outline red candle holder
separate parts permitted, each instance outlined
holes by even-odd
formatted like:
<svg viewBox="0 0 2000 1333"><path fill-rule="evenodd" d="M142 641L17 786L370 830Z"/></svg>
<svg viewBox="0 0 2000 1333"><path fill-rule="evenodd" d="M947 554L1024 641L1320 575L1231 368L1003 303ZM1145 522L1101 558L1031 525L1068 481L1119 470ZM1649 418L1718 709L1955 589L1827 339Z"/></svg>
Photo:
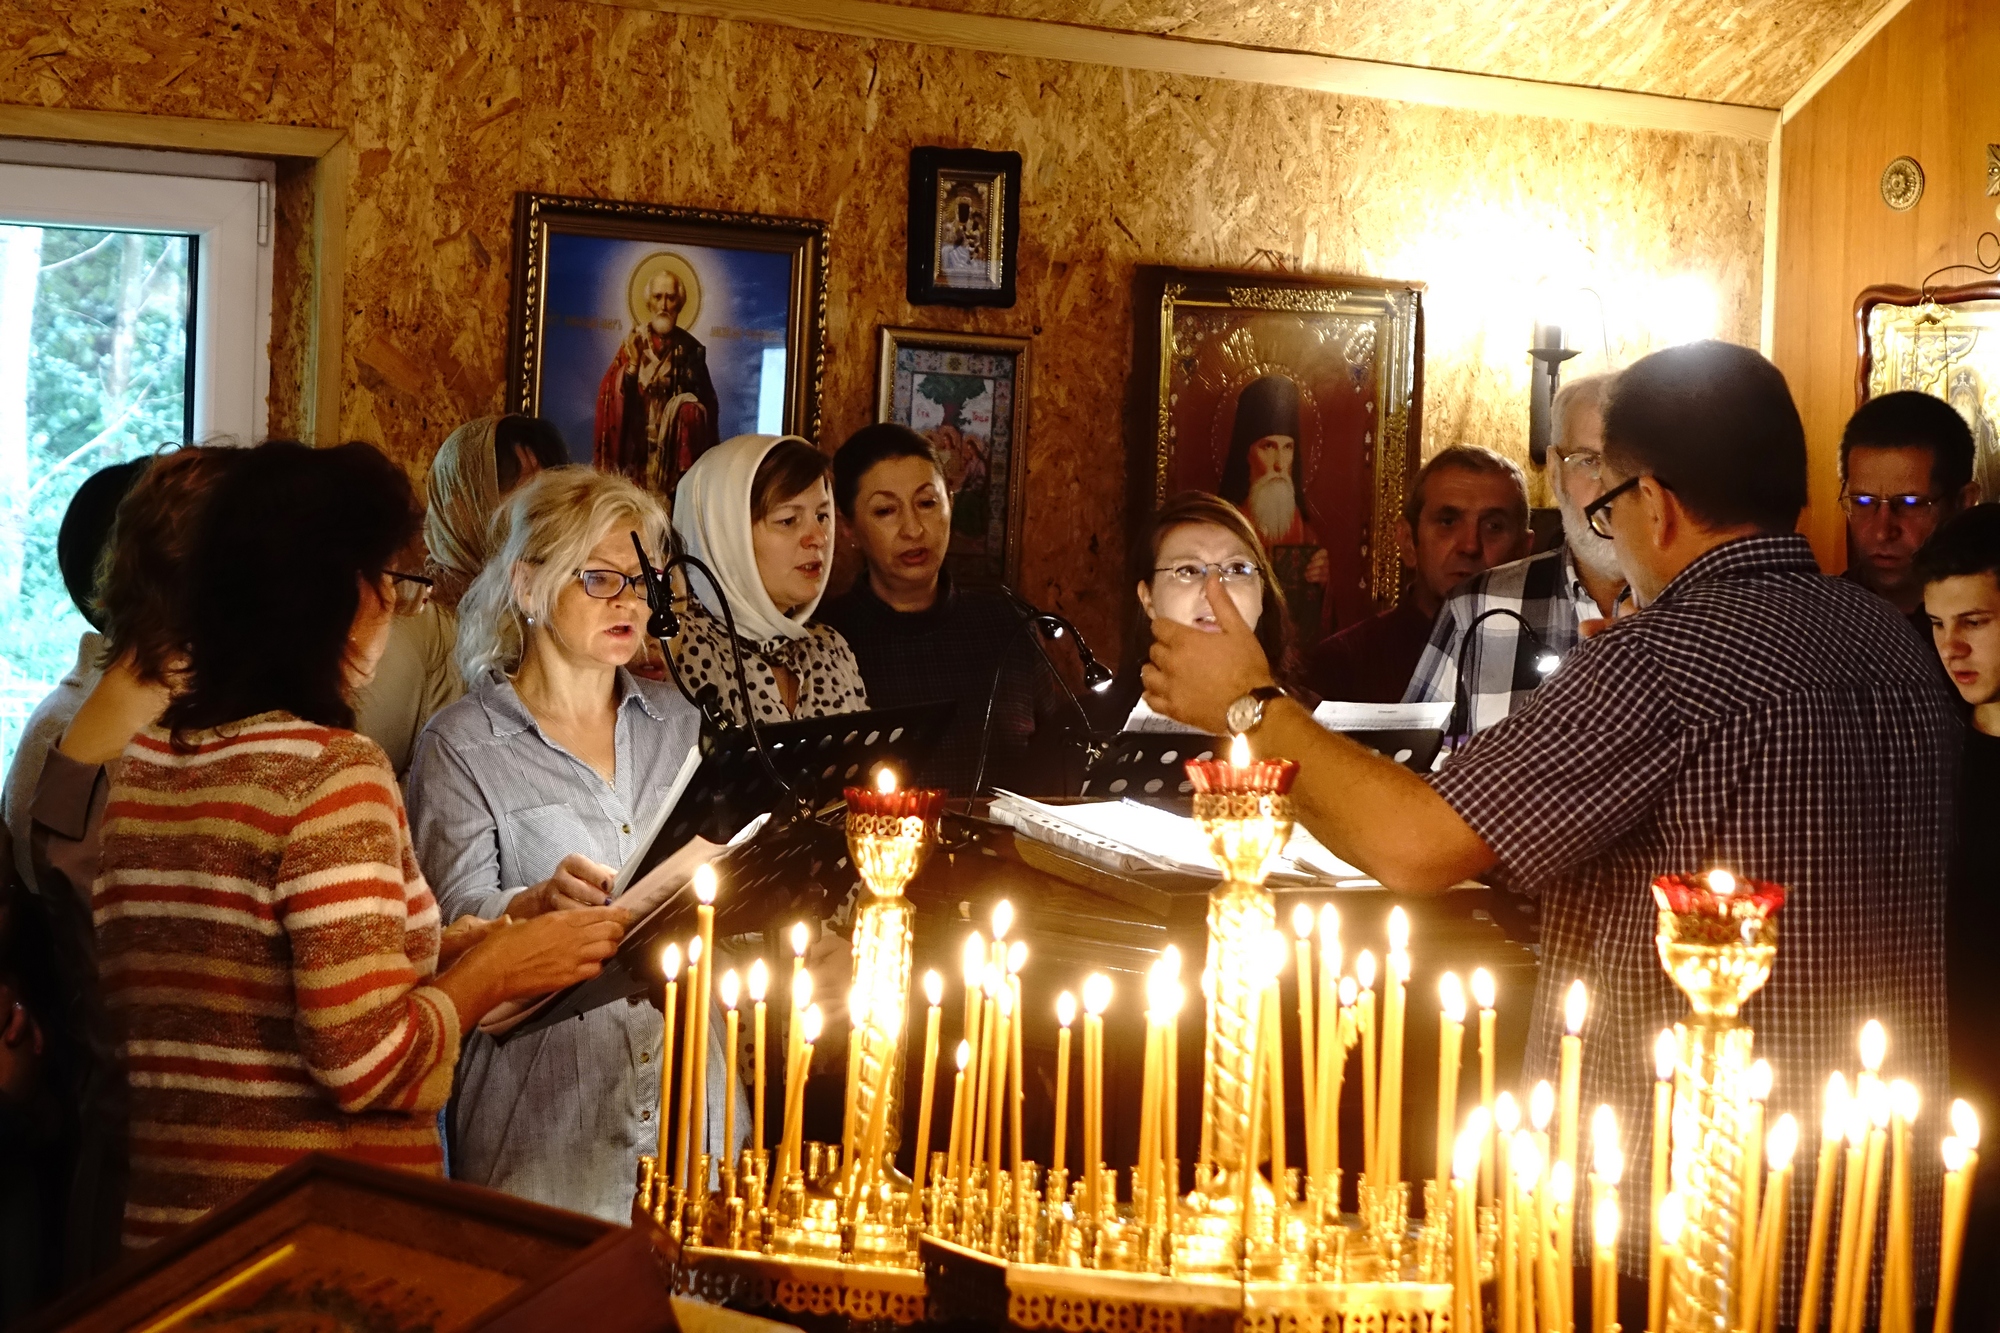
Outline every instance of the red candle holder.
<svg viewBox="0 0 2000 1333"><path fill-rule="evenodd" d="M920 788L899 789L885 793L874 789L850 786L844 789L844 797L849 814L897 819L916 818L934 826L941 813L947 794L944 790Z"/></svg>
<svg viewBox="0 0 2000 1333"><path fill-rule="evenodd" d="M1237 765L1226 759L1194 759L1186 762L1185 769L1195 792L1201 795L1257 795L1282 796L1288 793L1298 771L1298 763L1284 759L1255 759L1244 765Z"/></svg>
<svg viewBox="0 0 2000 1333"><path fill-rule="evenodd" d="M1716 887L1714 873L1660 875L1651 886L1658 909L1673 918L1678 938L1690 943L1732 944L1755 936L1782 906L1787 895L1784 887L1775 883L1731 876L1727 892Z"/></svg>

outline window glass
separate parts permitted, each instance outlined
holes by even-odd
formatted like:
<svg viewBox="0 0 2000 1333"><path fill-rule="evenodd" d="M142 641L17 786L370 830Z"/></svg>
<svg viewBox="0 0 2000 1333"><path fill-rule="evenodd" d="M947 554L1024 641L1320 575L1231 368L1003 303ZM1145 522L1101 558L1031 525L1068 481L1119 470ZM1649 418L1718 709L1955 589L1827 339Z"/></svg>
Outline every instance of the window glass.
<svg viewBox="0 0 2000 1333"><path fill-rule="evenodd" d="M27 715L75 664L80 636L89 628L66 592L56 559L57 533L80 482L104 466L153 453L192 436L190 377L193 294L190 236L0 224L0 767L10 763Z"/></svg>

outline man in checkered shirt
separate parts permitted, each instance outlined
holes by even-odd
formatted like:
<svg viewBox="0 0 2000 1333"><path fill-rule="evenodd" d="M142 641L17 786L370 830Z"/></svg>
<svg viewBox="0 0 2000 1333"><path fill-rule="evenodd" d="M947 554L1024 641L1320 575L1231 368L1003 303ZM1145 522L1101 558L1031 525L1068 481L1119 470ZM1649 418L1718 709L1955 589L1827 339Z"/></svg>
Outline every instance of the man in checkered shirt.
<svg viewBox="0 0 2000 1333"><path fill-rule="evenodd" d="M1551 406L1555 429L1547 466L1548 478L1562 515L1564 542L1559 548L1495 567L1460 584L1445 601L1402 701L1412 703L1454 703L1451 733L1458 737L1480 732L1522 707L1555 667L1582 640L1582 622L1609 618L1626 583L1611 542L1592 532L1582 516L1583 507L1602 493L1602 403L1610 375L1593 375L1564 384ZM1469 668L1464 695L1460 695L1462 665Z"/></svg>
<svg viewBox="0 0 2000 1333"><path fill-rule="evenodd" d="M1299 760L1294 807L1327 847L1396 890L1435 893L1476 874L1532 885L1544 901L1544 941L1525 1077L1554 1077L1563 991L1581 977L1592 1001L1584 1036L1583 1104L1615 1107L1629 1163L1649 1161L1651 1049L1656 1034L1688 1011L1656 957L1650 883L1661 874L1723 868L1788 887L1774 972L1743 1013L1777 1076L1768 1114L1794 1113L1805 1141L1794 1170L1783 1325L1795 1321L1823 1086L1831 1070L1856 1070L1856 1036L1867 1018L1881 1018L1891 1037L1885 1077L1911 1079L1924 1097L1914 1157L1919 1304L1934 1290L1941 1170L1935 1147L1947 1108L1943 923L1960 722L1937 672L1893 608L1857 586L1823 576L1794 524L1806 496L1805 440L1781 373L1749 349L1709 341L1658 352L1620 373L1606 404L1605 490L1585 515L1613 540L1642 610L1583 643L1524 709L1472 740L1443 771L1421 778L1314 724L1303 706L1267 691L1272 677L1252 635L1234 623L1211 635L1160 625L1144 679L1150 706L1209 732L1234 719L1258 754ZM1643 1208L1629 1210L1620 1267L1643 1273L1648 1220Z"/></svg>

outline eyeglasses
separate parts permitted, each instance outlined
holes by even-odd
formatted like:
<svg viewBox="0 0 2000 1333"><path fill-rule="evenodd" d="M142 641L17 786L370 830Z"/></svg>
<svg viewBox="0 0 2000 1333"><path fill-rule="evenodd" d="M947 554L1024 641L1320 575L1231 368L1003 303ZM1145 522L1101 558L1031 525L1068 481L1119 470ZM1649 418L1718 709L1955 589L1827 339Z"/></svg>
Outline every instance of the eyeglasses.
<svg viewBox="0 0 2000 1333"><path fill-rule="evenodd" d="M1573 451L1556 450L1558 460L1565 470L1571 470L1594 479L1600 476L1604 459L1602 452L1597 450L1578 449Z"/></svg>
<svg viewBox="0 0 2000 1333"><path fill-rule="evenodd" d="M580 581L586 595L594 599L610 601L617 598L628 588L635 590L643 600L646 594L644 573L627 575L615 570L603 569L580 569L572 572Z"/></svg>
<svg viewBox="0 0 2000 1333"><path fill-rule="evenodd" d="M1183 586L1193 586L1205 582L1211 570L1217 572L1225 585L1244 585L1261 582L1261 572L1254 561L1246 559L1235 559L1221 562L1203 563L1188 561L1169 566L1155 567L1154 574L1167 574L1174 583Z"/></svg>
<svg viewBox="0 0 2000 1333"><path fill-rule="evenodd" d="M1928 513L1940 502L1938 497L1916 494L1877 495L1864 493L1843 494L1840 498L1841 506L1850 519L1879 519L1889 515L1905 521Z"/></svg>
<svg viewBox="0 0 2000 1333"><path fill-rule="evenodd" d="M394 600L394 613L400 616L413 616L420 613L429 602L435 582L429 577L390 570L386 570L384 575L391 580Z"/></svg>
<svg viewBox="0 0 2000 1333"><path fill-rule="evenodd" d="M1612 488L1586 506L1583 512L1585 520L1592 531L1601 538L1609 539L1614 536L1610 526L1610 506L1617 498L1632 490L1639 484L1642 474L1636 474Z"/></svg>

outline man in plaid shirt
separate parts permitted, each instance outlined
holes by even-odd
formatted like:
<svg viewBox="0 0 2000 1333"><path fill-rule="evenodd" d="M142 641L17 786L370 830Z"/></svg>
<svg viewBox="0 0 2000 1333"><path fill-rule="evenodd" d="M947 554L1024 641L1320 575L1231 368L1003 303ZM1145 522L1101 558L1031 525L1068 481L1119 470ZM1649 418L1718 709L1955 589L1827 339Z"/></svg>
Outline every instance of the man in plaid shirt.
<svg viewBox="0 0 2000 1333"><path fill-rule="evenodd" d="M1580 645L1526 707L1470 742L1443 771L1420 777L1315 724L1304 707L1271 691L1270 669L1240 623L1211 634L1160 626L1144 678L1150 706L1209 732L1226 725L1247 735L1255 753L1300 761L1293 799L1302 821L1332 851L1398 891L1437 892L1478 874L1534 887L1543 901L1543 950L1525 1076L1554 1077L1564 990L1580 977L1592 997L1584 1039L1583 1098L1616 1109L1629 1163L1648 1161L1652 1041L1688 1009L1656 959L1653 879L1718 867L1788 887L1773 975L1743 1012L1776 1075L1769 1116L1792 1112L1810 1135L1828 1072L1856 1069L1856 1035L1867 1018L1881 1018L1892 1038L1886 1076L1911 1079L1924 1099L1919 1140L1934 1145L1947 1103L1944 912L1960 724L1940 677L1893 608L1857 586L1821 575L1806 541L1793 530L1807 487L1804 432L1781 373L1750 349L1708 341L1657 352L1620 373L1606 404L1605 492L1585 510L1595 530L1612 539L1642 610ZM1919 1300L1934 1289L1941 1166L1932 1147L1913 1155ZM1782 1325L1794 1322L1812 1189L1812 1153L1800 1153L1792 1196ZM1631 1209L1620 1254L1625 1272L1643 1273L1648 1217Z"/></svg>
<svg viewBox="0 0 2000 1333"><path fill-rule="evenodd" d="M1625 583L1612 543L1592 532L1582 516L1583 507L1602 493L1603 397L1612 377L1598 374L1563 385L1553 404L1555 435L1548 463L1549 481L1562 515L1565 542L1557 549L1495 567L1458 585L1444 603L1402 701L1457 704L1449 729L1454 736L1472 735L1500 721L1524 703L1582 638L1580 627L1586 620L1609 619ZM1461 695L1461 666L1468 667L1469 682Z"/></svg>

